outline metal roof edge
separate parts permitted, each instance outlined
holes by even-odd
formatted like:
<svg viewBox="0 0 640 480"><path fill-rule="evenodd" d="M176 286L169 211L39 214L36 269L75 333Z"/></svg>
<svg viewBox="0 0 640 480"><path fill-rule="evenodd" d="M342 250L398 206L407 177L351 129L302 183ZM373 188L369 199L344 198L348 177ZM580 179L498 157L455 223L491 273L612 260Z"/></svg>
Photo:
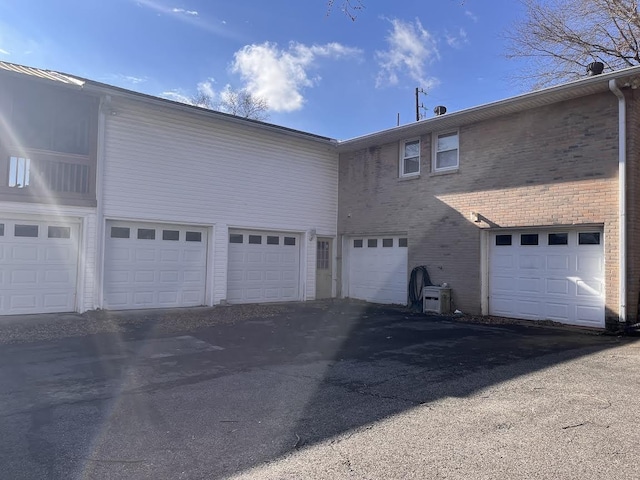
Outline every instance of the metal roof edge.
<svg viewBox="0 0 640 480"><path fill-rule="evenodd" d="M26 75L35 79L59 83L64 85L82 88L85 83L85 80L78 77L51 70L34 67L26 66L10 62L0 61L0 71L10 75Z"/></svg>
<svg viewBox="0 0 640 480"><path fill-rule="evenodd" d="M608 80L636 76L640 76L640 65L581 79L484 104L455 112L445 114L417 122L387 129L346 140L338 140L338 152L351 151L355 149L397 141L403 138L411 138L430 131L436 131L442 128L454 128L454 126L518 112L537 107L597 93L608 91Z"/></svg>
<svg viewBox="0 0 640 480"><path fill-rule="evenodd" d="M37 80L55 82L67 86L77 87L83 91L100 95L116 95L131 99L162 106L242 125L249 127L270 131L302 139L315 141L335 148L338 144L336 139L252 119L245 118L217 111L183 103L99 82L89 79L65 73L7 62L0 61L0 71L14 76L25 75Z"/></svg>
<svg viewBox="0 0 640 480"><path fill-rule="evenodd" d="M226 113L155 96L126 89L86 79L84 90L105 95L117 95L128 99L187 112L194 114L238 124L245 126L274 132L295 137L314 141L328 145L333 147L337 147L337 140L327 137L282 126L248 118L245 118Z"/></svg>

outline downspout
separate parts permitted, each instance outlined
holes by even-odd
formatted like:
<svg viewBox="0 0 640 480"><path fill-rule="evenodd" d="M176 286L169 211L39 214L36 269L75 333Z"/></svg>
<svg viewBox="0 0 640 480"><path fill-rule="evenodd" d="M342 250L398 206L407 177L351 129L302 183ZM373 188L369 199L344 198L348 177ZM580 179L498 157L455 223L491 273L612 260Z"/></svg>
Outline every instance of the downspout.
<svg viewBox="0 0 640 480"><path fill-rule="evenodd" d="M111 114L111 96L105 94L100 101L98 123L97 150L96 185L96 198L97 202L96 215L96 234L97 240L95 276L95 288L94 297L97 307L102 308L103 304L103 283L104 261L105 229L103 193L105 153L105 141L106 119L107 114Z"/></svg>
<svg viewBox="0 0 640 480"><path fill-rule="evenodd" d="M609 89L618 97L619 147L619 158L618 162L619 184L619 288L619 322L626 322L626 292L627 288L626 245L627 230L626 217L626 119L626 104L624 95L617 85L616 80L612 78L609 82Z"/></svg>

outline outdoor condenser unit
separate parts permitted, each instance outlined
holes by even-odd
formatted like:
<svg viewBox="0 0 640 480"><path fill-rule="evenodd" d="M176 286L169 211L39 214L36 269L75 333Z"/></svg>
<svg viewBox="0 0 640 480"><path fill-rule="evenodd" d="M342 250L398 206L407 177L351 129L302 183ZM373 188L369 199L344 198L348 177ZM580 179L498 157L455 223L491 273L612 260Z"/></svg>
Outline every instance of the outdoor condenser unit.
<svg viewBox="0 0 640 480"><path fill-rule="evenodd" d="M433 286L425 286L423 289L423 313L430 313L446 314L450 313L451 297L451 289L447 287Z"/></svg>

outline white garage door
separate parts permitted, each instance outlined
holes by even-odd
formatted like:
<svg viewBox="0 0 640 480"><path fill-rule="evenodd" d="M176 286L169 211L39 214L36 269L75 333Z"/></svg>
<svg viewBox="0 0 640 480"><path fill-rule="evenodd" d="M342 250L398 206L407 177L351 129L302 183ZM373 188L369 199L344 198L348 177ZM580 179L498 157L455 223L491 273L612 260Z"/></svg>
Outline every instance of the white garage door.
<svg viewBox="0 0 640 480"><path fill-rule="evenodd" d="M0 315L64 312L76 311L75 301L77 284L77 271L79 236L79 225L52 221L20 221L0 219Z"/></svg>
<svg viewBox="0 0 640 480"><path fill-rule="evenodd" d="M229 247L227 300L231 303L252 303L286 301L296 301L300 300L299 280L300 276L300 236L292 234L275 232L243 231L239 230L229 232Z"/></svg>
<svg viewBox="0 0 640 480"><path fill-rule="evenodd" d="M510 232L496 232L491 234L490 249L490 293L489 314L526 319L546 319L575 325L604 327L604 305L605 299L603 234L600 229L588 228L570 231L554 230Z"/></svg>
<svg viewBox="0 0 640 480"><path fill-rule="evenodd" d="M349 239L348 254L349 273L348 282L348 297L376 303L407 305L407 280L408 257L407 238L396 236L378 236L376 237L358 237Z"/></svg>
<svg viewBox="0 0 640 480"><path fill-rule="evenodd" d="M207 244L207 228L174 225L120 222L108 222L106 233L104 287L104 307L111 309L164 308L204 305L205 299Z"/></svg>

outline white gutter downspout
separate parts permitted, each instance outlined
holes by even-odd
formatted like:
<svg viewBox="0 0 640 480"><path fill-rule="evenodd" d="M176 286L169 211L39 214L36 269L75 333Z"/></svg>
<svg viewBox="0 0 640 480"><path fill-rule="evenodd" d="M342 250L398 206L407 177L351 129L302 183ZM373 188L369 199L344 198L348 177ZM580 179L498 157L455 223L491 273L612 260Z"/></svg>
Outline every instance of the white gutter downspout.
<svg viewBox="0 0 640 480"><path fill-rule="evenodd" d="M626 219L626 104L624 95L617 85L616 80L612 78L609 82L609 88L618 98L619 145L619 161L618 165L619 179L619 283L619 322L626 322L626 286L627 282L626 255L626 234L627 230Z"/></svg>
<svg viewBox="0 0 640 480"><path fill-rule="evenodd" d="M96 179L96 196L97 202L96 217L96 234L97 240L95 280L95 284L96 291L94 296L97 307L103 308L103 283L104 261L105 229L103 193L105 153L105 142L106 116L111 113L111 96L105 94L100 101L98 123L97 158Z"/></svg>

